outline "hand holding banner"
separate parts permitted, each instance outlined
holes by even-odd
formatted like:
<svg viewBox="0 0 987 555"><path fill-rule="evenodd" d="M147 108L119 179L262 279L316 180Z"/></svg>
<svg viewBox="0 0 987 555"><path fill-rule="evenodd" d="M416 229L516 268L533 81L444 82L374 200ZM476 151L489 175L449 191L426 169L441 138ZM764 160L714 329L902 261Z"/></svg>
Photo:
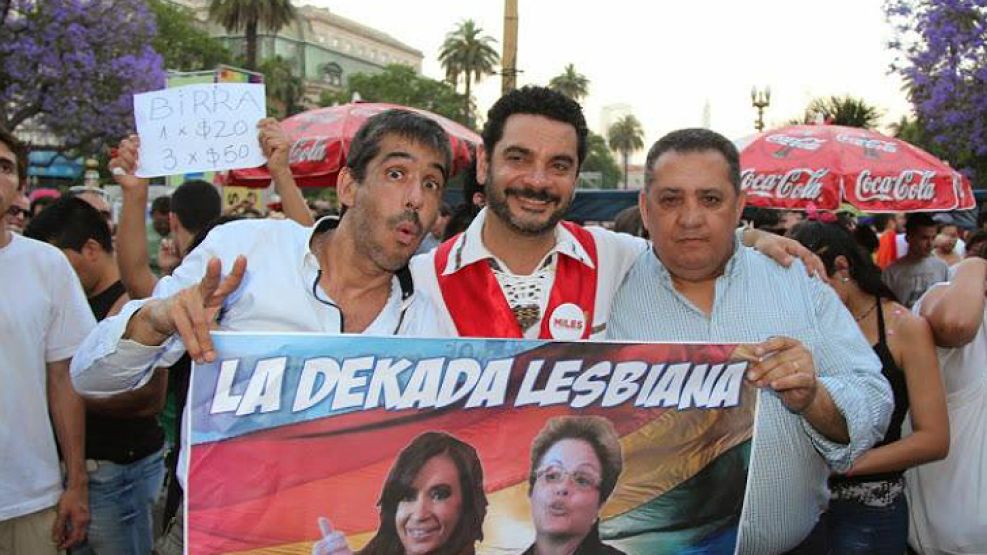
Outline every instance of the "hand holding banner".
<svg viewBox="0 0 987 555"><path fill-rule="evenodd" d="M192 85L143 93L134 96L135 119L140 142L138 177L153 177L196 172L257 167L266 163L255 135L257 122L266 116L265 87L261 84L223 83Z"/></svg>

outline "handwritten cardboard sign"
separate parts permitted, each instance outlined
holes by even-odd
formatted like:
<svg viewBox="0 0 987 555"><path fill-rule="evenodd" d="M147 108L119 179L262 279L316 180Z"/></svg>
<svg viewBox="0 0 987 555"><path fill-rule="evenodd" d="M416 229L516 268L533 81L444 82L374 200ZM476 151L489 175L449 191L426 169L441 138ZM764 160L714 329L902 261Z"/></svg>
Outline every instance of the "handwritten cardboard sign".
<svg viewBox="0 0 987 555"><path fill-rule="evenodd" d="M265 87L261 84L223 83L191 85L143 93L134 96L136 128L141 141L137 174L141 177L153 177L186 173L256 167L266 163L257 140L256 123L266 116Z"/></svg>

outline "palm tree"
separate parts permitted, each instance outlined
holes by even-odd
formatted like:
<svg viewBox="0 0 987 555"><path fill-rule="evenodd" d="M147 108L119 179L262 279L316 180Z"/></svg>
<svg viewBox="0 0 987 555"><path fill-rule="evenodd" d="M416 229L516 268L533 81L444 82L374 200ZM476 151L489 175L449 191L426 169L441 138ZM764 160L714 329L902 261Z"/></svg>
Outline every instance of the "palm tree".
<svg viewBox="0 0 987 555"><path fill-rule="evenodd" d="M462 75L464 81L465 91L464 121L469 125L471 121L471 85L473 81L479 82L484 76L493 74L496 66L499 62L499 56L494 46L497 40L487 35L482 35L483 30L470 18L460 23L458 27L447 35L439 54L439 60L446 72L446 78L455 86Z"/></svg>
<svg viewBox="0 0 987 555"><path fill-rule="evenodd" d="M872 129L876 127L882 114L879 110L862 99L850 96L831 96L827 98L817 98L811 101L806 110L802 122L796 120L792 123L812 124L816 122L820 116L824 122L829 124L868 129Z"/></svg>
<svg viewBox="0 0 987 555"><path fill-rule="evenodd" d="M290 0L211 0L209 11L210 18L221 25L229 32L235 32L245 29L246 51L245 67L252 70L257 69L257 32L260 25L275 33L291 22L295 17L296 11Z"/></svg>
<svg viewBox="0 0 987 555"><path fill-rule="evenodd" d="M644 144L643 139L644 132L640 122L633 114L629 114L616 121L608 130L608 140L610 148L621 153L624 164L624 189L628 189L628 164L630 154L643 148Z"/></svg>
<svg viewBox="0 0 987 555"><path fill-rule="evenodd" d="M578 102L588 94L589 79L583 74L577 72L571 63L567 65L562 73L552 78L548 86L555 91L565 95Z"/></svg>

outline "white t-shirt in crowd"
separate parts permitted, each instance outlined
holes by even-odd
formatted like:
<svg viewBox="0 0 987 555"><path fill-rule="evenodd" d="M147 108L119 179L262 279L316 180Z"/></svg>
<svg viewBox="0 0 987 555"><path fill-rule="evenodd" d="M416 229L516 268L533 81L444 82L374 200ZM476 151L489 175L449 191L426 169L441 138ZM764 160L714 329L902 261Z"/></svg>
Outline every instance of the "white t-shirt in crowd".
<svg viewBox="0 0 987 555"><path fill-rule="evenodd" d="M0 521L32 513L56 504L62 490L58 455L48 409L46 364L71 358L77 347L96 323L77 277L63 253L46 243L14 235L11 242L0 250L0 282L5 287L0 299Z"/></svg>
<svg viewBox="0 0 987 555"><path fill-rule="evenodd" d="M925 555L987 554L987 310L977 334L971 342L961 348L937 348L938 359L944 382L950 428L950 450L946 458L909 469L905 474L910 516L909 541L913 548ZM906 419L903 434L911 432L910 421ZM921 305L921 299L912 310L918 315Z"/></svg>

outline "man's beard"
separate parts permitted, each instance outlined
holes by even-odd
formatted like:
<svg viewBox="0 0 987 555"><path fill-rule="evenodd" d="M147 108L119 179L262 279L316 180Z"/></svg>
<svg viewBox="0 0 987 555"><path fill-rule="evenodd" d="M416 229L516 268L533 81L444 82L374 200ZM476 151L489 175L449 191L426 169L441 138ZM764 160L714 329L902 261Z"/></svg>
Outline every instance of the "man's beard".
<svg viewBox="0 0 987 555"><path fill-rule="evenodd" d="M397 253L389 254L387 249L380 242L375 234L375 219L379 216L363 211L350 210L346 217L354 217L357 234L355 238L357 251L371 260L380 268L390 272L395 272L405 266L417 248L423 236L423 230L419 214L415 211L408 210L387 219L384 225L385 235L393 232L398 225L404 222L408 222L414 225L419 241L414 244L407 255Z"/></svg>
<svg viewBox="0 0 987 555"><path fill-rule="evenodd" d="M512 229L524 235L531 236L541 235L553 229L562 220L572 201L571 197L565 200L544 190L538 190L532 187L506 187L501 194L493 184L492 168L488 171L487 180L486 194L487 207ZM545 201L556 204L556 208L545 222L526 222L514 216L511 212L508 203L508 197L513 195L522 198L526 198L538 201Z"/></svg>

